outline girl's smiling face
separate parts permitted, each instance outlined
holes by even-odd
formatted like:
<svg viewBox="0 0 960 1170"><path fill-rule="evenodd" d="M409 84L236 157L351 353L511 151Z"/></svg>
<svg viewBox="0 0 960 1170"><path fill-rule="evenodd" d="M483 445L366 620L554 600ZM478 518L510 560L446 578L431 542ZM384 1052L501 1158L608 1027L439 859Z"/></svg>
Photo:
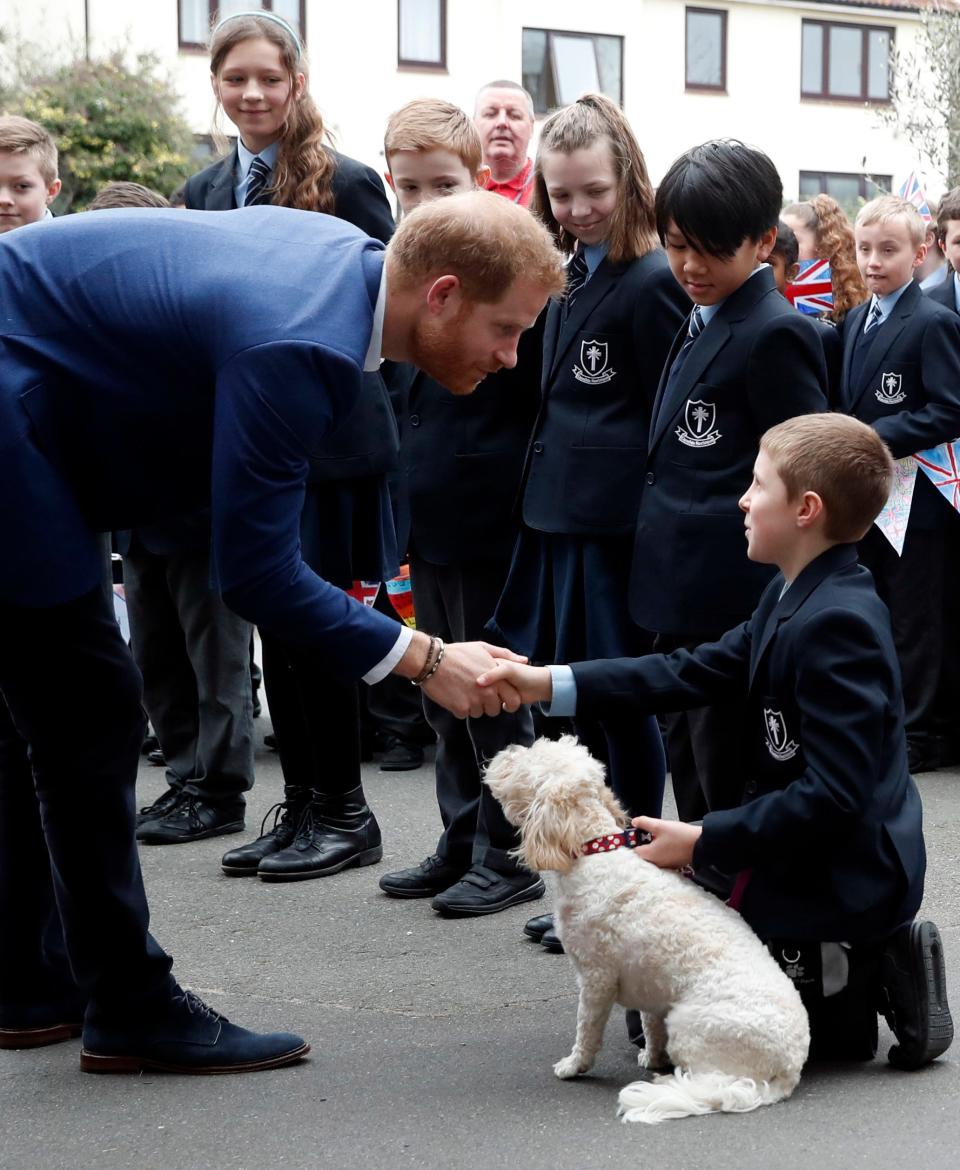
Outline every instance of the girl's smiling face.
<svg viewBox="0 0 960 1170"><path fill-rule="evenodd" d="M291 76L285 67L278 47L264 37L251 37L235 45L225 56L219 74L211 78L214 91L227 115L237 128L245 146L256 154L280 137L292 101L297 100L303 91L305 79L302 73Z"/></svg>
<svg viewBox="0 0 960 1170"><path fill-rule="evenodd" d="M577 149L568 154L557 151L545 151L541 158L541 171L553 214L558 224L585 245L599 244L609 235L611 217L616 208L620 193L620 183L610 145L603 137L590 146Z"/></svg>

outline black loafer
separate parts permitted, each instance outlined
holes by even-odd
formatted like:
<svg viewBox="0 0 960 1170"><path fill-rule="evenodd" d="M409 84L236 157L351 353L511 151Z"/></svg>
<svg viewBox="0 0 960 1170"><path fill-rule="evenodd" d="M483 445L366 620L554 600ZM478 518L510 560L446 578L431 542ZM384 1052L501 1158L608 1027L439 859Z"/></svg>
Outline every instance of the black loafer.
<svg viewBox="0 0 960 1170"><path fill-rule="evenodd" d="M564 953L564 947L555 929L551 928L542 935L540 941L544 949L551 953Z"/></svg>
<svg viewBox="0 0 960 1170"><path fill-rule="evenodd" d="M898 930L886 943L881 959L882 1012L898 1041L888 1052L888 1061L898 1069L910 1070L919 1068L935 1059L948 1049L953 1039L953 1023L947 1000L945 970L942 942L937 927L931 921L915 921Z"/></svg>
<svg viewBox="0 0 960 1170"><path fill-rule="evenodd" d="M384 892L394 897L413 898L433 897L451 887L462 878L468 867L451 864L437 855L431 855L416 866L388 873L380 877L379 886Z"/></svg>
<svg viewBox="0 0 960 1170"><path fill-rule="evenodd" d="M136 839L142 843L155 845L184 843L244 831L244 805L213 805L185 792L168 814L162 818L146 822L136 829Z"/></svg>
<svg viewBox="0 0 960 1170"><path fill-rule="evenodd" d="M546 932L553 929L554 925L554 917L552 913L547 913L535 917L528 920L523 929L524 934L535 941L540 942Z"/></svg>
<svg viewBox="0 0 960 1170"><path fill-rule="evenodd" d="M545 893L545 885L538 875L525 871L508 874L499 873L483 865L475 865L456 883L436 896L431 903L432 908L442 915L449 917L473 916L495 913L514 905L542 897Z"/></svg>

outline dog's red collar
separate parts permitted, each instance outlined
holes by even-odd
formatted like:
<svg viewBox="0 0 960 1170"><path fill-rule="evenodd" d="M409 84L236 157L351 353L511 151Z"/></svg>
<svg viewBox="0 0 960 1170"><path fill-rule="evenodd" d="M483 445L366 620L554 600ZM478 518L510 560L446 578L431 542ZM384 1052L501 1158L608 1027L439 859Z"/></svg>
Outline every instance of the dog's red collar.
<svg viewBox="0 0 960 1170"><path fill-rule="evenodd" d="M634 848L640 845L651 843L652 838L650 833L630 827L620 832L598 836L587 841L582 845L580 854L584 856L608 852L621 848Z"/></svg>

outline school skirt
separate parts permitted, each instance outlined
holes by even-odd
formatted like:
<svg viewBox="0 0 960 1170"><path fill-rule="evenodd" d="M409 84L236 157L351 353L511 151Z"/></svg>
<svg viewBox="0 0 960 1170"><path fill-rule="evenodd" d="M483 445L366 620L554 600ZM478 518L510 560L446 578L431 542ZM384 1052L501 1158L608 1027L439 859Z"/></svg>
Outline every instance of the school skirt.
<svg viewBox="0 0 960 1170"><path fill-rule="evenodd" d="M628 607L628 586L633 548L633 534L599 538L536 531L523 526L519 535L508 576L494 615L487 627L493 639L539 663L565 663L597 658L636 656L650 651L653 637L631 622Z"/></svg>

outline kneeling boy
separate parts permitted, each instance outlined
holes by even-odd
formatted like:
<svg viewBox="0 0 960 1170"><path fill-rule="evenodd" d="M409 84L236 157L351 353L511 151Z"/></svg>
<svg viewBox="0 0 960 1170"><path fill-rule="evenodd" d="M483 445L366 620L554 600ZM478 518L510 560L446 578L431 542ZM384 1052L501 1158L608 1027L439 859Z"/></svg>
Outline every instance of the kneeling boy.
<svg viewBox="0 0 960 1170"><path fill-rule="evenodd" d="M665 655L538 668L503 663L480 678L484 685L509 679L525 701L550 701L549 714L616 709L660 713L700 706L735 690L746 696L747 722L742 731L748 760L742 806L706 814L701 826L638 817L633 824L653 834L639 854L662 867L711 869L735 876L733 902L795 981L811 1016L812 1055L872 1056L879 1009L898 1038L888 1057L899 1068L917 1068L945 1052L952 1039L941 941L934 923L913 921L922 899L925 862L920 797L908 771L900 677L887 610L875 592L871 574L857 563L856 545L887 499L892 473L891 454L873 430L857 420L833 413L795 417L764 433L751 485L741 500L749 558L780 568L750 619L715 642Z"/></svg>

